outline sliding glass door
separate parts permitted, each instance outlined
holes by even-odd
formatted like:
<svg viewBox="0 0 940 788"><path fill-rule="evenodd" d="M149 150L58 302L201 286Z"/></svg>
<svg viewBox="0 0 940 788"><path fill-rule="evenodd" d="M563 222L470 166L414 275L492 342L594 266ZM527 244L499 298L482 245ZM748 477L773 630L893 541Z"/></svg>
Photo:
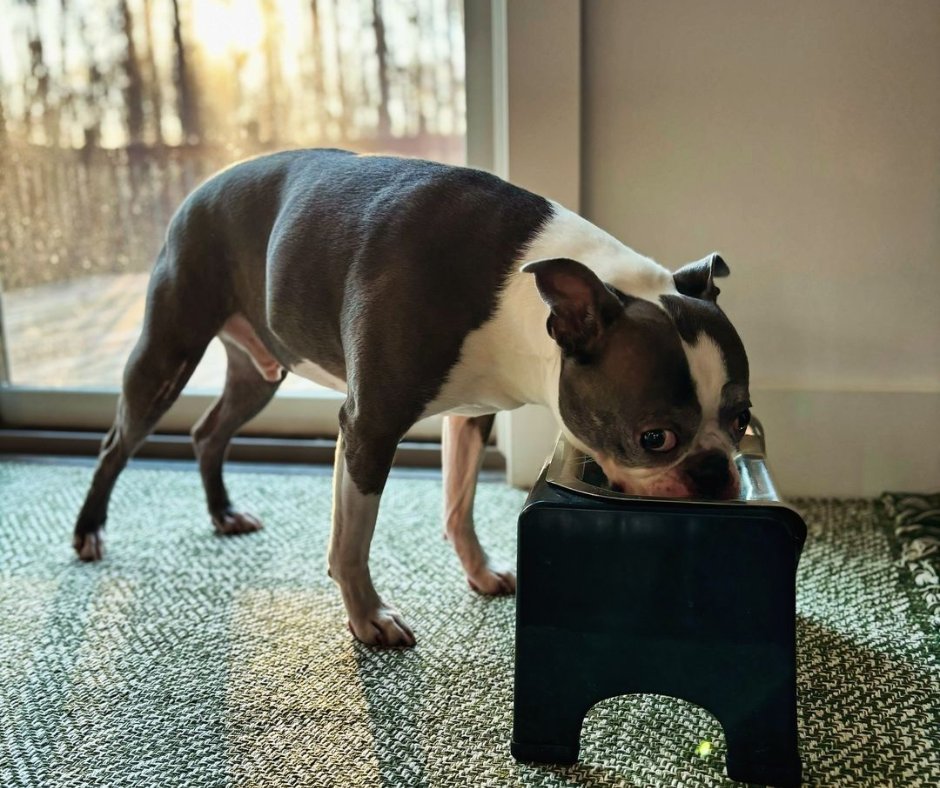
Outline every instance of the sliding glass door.
<svg viewBox="0 0 940 788"><path fill-rule="evenodd" d="M462 0L81 0L0 0L0 201L0 408L6 426L105 428L110 421L125 359L139 334L148 274L174 209L194 186L218 169L244 158L286 148L326 145L370 152L394 152L461 164L465 159L464 21ZM254 429L295 434L335 434L338 396L292 375ZM197 400L170 413L163 429L178 430L223 383L225 356L216 340L183 394ZM298 401L303 398L304 423L296 424Z"/></svg>

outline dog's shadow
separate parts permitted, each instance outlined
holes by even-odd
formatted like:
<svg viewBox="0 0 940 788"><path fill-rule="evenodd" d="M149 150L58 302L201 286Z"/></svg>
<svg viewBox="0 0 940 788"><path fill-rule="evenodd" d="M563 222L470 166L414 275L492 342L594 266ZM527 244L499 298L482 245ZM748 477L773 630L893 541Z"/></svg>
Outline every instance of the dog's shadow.
<svg viewBox="0 0 940 788"><path fill-rule="evenodd" d="M382 785L428 785L428 756L424 744L426 737L423 723L426 717L429 691L421 669L421 648L385 650L368 647L357 643L354 647L356 663L368 712L373 741L373 753L378 762L378 776Z"/></svg>

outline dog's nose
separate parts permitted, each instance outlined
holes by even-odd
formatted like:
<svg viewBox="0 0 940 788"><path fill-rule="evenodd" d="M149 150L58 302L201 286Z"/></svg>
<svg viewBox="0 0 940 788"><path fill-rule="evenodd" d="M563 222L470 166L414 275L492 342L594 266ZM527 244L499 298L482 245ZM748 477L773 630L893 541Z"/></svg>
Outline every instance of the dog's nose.
<svg viewBox="0 0 940 788"><path fill-rule="evenodd" d="M717 450L709 450L693 456L685 462L685 471L698 495L707 498L717 498L722 496L727 490L731 481L731 472L727 455Z"/></svg>

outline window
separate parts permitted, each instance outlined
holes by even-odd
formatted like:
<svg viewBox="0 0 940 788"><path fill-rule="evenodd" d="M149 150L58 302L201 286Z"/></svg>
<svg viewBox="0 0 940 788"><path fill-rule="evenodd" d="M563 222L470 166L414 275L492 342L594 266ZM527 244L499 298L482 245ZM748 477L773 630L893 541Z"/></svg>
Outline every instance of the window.
<svg viewBox="0 0 940 788"><path fill-rule="evenodd" d="M175 207L196 184L219 168L243 158L282 148L328 145L373 152L389 151L461 164L465 147L463 4L458 0L104 0L0 0L0 209L0 315L7 382L15 388L111 391L99 426L109 424L123 365L139 332L148 273ZM216 340L187 389L217 389L223 380L224 353ZM281 390L315 394L316 387L291 376Z"/></svg>

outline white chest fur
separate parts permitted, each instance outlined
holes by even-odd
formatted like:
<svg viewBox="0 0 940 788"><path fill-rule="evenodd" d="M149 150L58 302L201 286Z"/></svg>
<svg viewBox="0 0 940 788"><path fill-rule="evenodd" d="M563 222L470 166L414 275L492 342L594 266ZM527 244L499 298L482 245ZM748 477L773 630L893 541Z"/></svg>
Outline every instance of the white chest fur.
<svg viewBox="0 0 940 788"><path fill-rule="evenodd" d="M540 299L531 274L516 272L503 290L493 317L479 329L469 334L463 345L459 362L452 370L439 395L427 408L424 415L446 412L456 412L471 415L515 408L527 403L545 404L558 416L558 378L560 371L560 355L557 347L546 331L548 308ZM637 253L579 216L556 203L553 216L518 260L519 266L531 260L559 257L575 259L592 269L603 280L635 296L648 299L659 305L659 295L676 291L671 273L653 261Z"/></svg>

